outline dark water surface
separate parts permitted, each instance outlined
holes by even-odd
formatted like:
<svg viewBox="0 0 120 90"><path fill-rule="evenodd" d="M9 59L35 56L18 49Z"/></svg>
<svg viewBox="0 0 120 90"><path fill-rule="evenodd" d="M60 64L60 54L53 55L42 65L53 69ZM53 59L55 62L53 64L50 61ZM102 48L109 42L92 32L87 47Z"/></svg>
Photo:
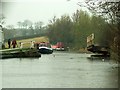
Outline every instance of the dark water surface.
<svg viewBox="0 0 120 90"><path fill-rule="evenodd" d="M116 64L108 61L96 60L90 60L86 58L91 54L80 54L76 53L58 52L54 52L53 54L47 55L42 55L41 58L16 58L12 59L0 60L0 73L2 76L2 80L0 77L2 84L0 84L2 87L3 88L117 88L118 86L118 71L115 67L118 65Z"/></svg>

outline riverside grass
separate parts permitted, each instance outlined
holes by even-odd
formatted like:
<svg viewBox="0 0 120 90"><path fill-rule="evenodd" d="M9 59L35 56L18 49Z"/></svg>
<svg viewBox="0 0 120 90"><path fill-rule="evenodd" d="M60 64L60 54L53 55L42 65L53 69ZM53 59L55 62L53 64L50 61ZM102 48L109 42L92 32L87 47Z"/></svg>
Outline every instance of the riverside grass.
<svg viewBox="0 0 120 90"><path fill-rule="evenodd" d="M45 37L38 37L26 39L19 40L15 40L17 41L17 48L21 47L20 46L20 43L23 43L23 48L29 48L31 45L31 41L38 42L45 42L49 43L49 39L48 38L44 36ZM8 45L6 41L5 44L5 48L8 48ZM11 41L12 41L12 40L11 39ZM12 46L11 47L12 49Z"/></svg>

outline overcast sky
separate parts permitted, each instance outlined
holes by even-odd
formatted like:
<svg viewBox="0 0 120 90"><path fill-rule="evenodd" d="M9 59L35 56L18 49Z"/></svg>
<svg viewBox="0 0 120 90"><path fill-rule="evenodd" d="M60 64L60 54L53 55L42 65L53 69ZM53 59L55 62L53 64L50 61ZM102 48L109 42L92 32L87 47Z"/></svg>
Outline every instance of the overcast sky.
<svg viewBox="0 0 120 90"><path fill-rule="evenodd" d="M73 0L69 1L65 0L2 0L2 12L5 16L6 18L6 22L7 26L8 24L12 25L11 24L15 25L18 21L22 21L26 19L33 21L31 22L42 21L45 25L48 24L49 20L50 20L54 17L52 16L60 17L62 15L67 14L71 16L74 12L76 12L77 9L81 9L82 8L77 5L77 2L81 1L85 1L83 0Z"/></svg>

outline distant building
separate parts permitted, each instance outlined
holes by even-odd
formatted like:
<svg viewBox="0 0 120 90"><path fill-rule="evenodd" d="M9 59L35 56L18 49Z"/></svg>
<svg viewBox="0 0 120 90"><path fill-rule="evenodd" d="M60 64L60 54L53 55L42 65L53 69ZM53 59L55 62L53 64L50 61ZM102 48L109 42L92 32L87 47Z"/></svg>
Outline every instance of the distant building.
<svg viewBox="0 0 120 90"><path fill-rule="evenodd" d="M4 35L2 29L2 25L0 25L0 49L2 49L2 45L4 44Z"/></svg>

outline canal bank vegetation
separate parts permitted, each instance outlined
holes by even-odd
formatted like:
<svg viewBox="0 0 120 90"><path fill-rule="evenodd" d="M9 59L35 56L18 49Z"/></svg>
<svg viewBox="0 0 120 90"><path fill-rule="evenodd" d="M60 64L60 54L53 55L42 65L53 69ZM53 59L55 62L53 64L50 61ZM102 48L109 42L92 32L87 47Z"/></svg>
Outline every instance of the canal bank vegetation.
<svg viewBox="0 0 120 90"><path fill-rule="evenodd" d="M86 0L85 5L82 5L80 2L79 5L82 6L87 7L92 14L91 16L87 11L77 10L71 17L68 15L64 15L59 18L58 18L54 16L52 20L50 22L47 27L48 31L48 36L50 40L50 42L54 43L59 42L59 41L64 42L65 45L68 46L74 50L86 50L86 37L93 33L95 34L95 39L97 36L99 42L106 44L110 49L110 54L111 58L120 62L120 30L119 26L120 22L120 7L119 7L120 2L115 1L115 2L102 1L92 0Z"/></svg>
<svg viewBox="0 0 120 90"><path fill-rule="evenodd" d="M64 43L66 47L68 47L72 50L80 52L87 52L87 48L86 50L87 44L87 37L92 33L96 34L95 35L95 38L97 38L97 41L100 42L105 43L103 44L109 45L110 37L111 37L110 35L111 33L109 31L110 28L108 24L105 20L104 18L94 15L91 15L85 11L79 10L77 10L71 17L68 15L64 15L59 18L55 17L51 20L47 28L48 30L48 36L50 40L50 42L54 44L58 42L62 42Z"/></svg>
<svg viewBox="0 0 120 90"><path fill-rule="evenodd" d="M120 20L120 11L119 6L120 2L114 1L116 2L112 2L93 0L85 0L85 4L83 5L82 4L78 2L78 5L86 7L88 8L90 12L80 10L76 10L73 14L72 16L65 14L58 18L59 17L54 16L53 19L50 20L48 25L44 26L42 25L44 24L40 21L34 23L29 20L25 20L22 22L20 21L16 24L18 24L18 28L16 29L14 29L13 25L10 25L6 27L8 28L3 28L3 31L5 35L5 38L6 42L9 38L11 39L16 38L17 40L31 38L37 37L46 36L49 38L49 42L54 45L55 44L58 42L63 42L65 46L71 50L83 52L86 51L87 43L87 36L88 36L93 33L95 34L95 39L97 36L97 41L98 41L107 45L110 49L110 54L111 58L115 60L120 61L120 26L119 28ZM28 41L24 41L22 42L26 42ZM91 12L92 14L89 13ZM17 41L20 42L22 41Z"/></svg>
<svg viewBox="0 0 120 90"><path fill-rule="evenodd" d="M104 1L104 0L103 1L91 0L86 0L85 4L87 5L83 5L86 7L94 14L98 16L100 16L105 19L106 23L107 21L108 23L109 28L110 26L109 31L111 33L106 35L110 36L109 42L110 52L111 58L119 62L120 62L120 1L118 0L112 1L108 0ZM80 6L82 5L80 4L79 4Z"/></svg>

